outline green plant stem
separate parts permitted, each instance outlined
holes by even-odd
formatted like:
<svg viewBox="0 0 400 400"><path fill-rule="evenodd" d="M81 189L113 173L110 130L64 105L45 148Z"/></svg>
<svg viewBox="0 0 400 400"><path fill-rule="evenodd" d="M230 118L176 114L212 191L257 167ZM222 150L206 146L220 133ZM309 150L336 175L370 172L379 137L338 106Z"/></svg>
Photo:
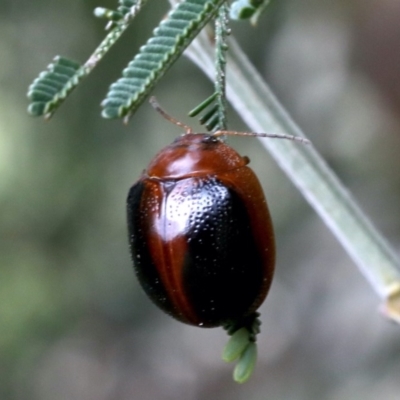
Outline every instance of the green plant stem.
<svg viewBox="0 0 400 400"><path fill-rule="evenodd" d="M400 283L399 260L384 238L376 230L349 194L312 145L302 145L286 140L276 140L260 139L261 143L270 153L334 234L379 296L387 302L384 309L388 317L400 322ZM304 135L249 61L236 42L231 39L229 46L231 51L227 63L227 96L229 101L249 127L256 132L264 132L283 133L296 136ZM214 51L212 41L204 34L200 34L185 53L213 80L215 75L213 65Z"/></svg>

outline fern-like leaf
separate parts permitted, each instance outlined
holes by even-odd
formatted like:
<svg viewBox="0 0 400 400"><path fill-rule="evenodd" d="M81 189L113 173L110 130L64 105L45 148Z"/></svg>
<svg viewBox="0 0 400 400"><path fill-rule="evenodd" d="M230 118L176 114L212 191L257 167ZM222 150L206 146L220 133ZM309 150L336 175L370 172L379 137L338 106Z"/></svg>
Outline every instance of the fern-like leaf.
<svg viewBox="0 0 400 400"><path fill-rule="evenodd" d="M226 0L185 0L176 6L153 32L154 36L142 47L139 52L123 71L123 76L109 88L109 92L102 103L103 109L102 116L108 118L127 117L132 114L167 70L196 36L203 27L216 13L221 5Z"/></svg>
<svg viewBox="0 0 400 400"><path fill-rule="evenodd" d="M41 73L33 82L30 86L27 95L31 102L28 108L28 112L34 116L39 116L43 115L50 116L52 112L68 95L71 90L75 87L80 76L79 71L81 68L80 64L72 60L57 55L47 69L47 70Z"/></svg>
<svg viewBox="0 0 400 400"><path fill-rule="evenodd" d="M187 114L191 117L195 117L204 111L206 112L200 116L199 121L203 126L205 126L208 131L211 131L215 129L218 130L219 116L218 92L214 92L211 96L206 99Z"/></svg>
<svg viewBox="0 0 400 400"><path fill-rule="evenodd" d="M97 66L99 62L125 31L144 5L149 0L119 0L119 6L117 11L109 10L102 8L95 9L95 15L99 17L103 17L109 20L108 28L110 31L94 52L82 67L79 63L63 57L56 57L46 70L39 75L30 86L28 90L28 97L31 101L27 111L34 116L44 116L49 119L54 112L80 82L84 78Z"/></svg>

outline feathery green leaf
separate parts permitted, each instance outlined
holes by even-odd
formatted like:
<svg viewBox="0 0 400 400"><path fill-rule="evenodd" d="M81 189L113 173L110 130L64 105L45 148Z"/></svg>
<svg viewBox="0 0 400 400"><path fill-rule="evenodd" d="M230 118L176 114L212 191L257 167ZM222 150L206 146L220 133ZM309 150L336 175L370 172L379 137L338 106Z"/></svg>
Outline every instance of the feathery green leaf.
<svg viewBox="0 0 400 400"><path fill-rule="evenodd" d="M146 44L142 46L139 52L123 71L123 76L116 83L112 84L106 97L102 103L103 110L102 115L106 118L128 117L136 110L158 81L181 54L207 22L216 14L220 6L225 0L185 0L175 7L153 32L154 36L148 40Z"/></svg>
<svg viewBox="0 0 400 400"><path fill-rule="evenodd" d="M57 55L49 66L46 71L42 72L33 82L29 87L27 96L31 101L28 111L31 115L38 116L43 115L50 116L52 110L56 108L58 104L62 102L67 96L79 79L79 72L81 68L80 64L72 60Z"/></svg>

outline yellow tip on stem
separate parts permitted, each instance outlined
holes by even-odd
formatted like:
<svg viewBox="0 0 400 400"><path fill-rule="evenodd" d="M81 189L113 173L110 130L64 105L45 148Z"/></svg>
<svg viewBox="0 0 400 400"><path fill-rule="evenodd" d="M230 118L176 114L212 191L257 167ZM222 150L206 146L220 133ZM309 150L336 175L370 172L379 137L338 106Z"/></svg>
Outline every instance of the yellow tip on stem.
<svg viewBox="0 0 400 400"><path fill-rule="evenodd" d="M400 286L398 286L387 299L386 301L381 308L381 312L388 318L397 323L400 324Z"/></svg>

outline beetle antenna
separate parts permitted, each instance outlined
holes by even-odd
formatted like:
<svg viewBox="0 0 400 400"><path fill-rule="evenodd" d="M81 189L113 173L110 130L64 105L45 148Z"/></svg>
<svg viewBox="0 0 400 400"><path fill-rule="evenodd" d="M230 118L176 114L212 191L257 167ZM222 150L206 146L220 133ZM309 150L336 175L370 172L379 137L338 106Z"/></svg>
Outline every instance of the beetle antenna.
<svg viewBox="0 0 400 400"><path fill-rule="evenodd" d="M191 134L193 133L193 129L189 126L177 120L167 113L160 105L157 101L155 96L151 96L153 97L150 97L149 101L153 108L162 115L165 119L174 124L184 129L186 134Z"/></svg>
<svg viewBox="0 0 400 400"><path fill-rule="evenodd" d="M295 136L282 134L266 133L245 132L229 131L223 130L219 130L215 132L214 131L213 136L223 136L227 135L236 136L245 136L262 137L275 138L282 139L286 139L298 142L305 144L310 144L310 141L307 139L299 136Z"/></svg>

